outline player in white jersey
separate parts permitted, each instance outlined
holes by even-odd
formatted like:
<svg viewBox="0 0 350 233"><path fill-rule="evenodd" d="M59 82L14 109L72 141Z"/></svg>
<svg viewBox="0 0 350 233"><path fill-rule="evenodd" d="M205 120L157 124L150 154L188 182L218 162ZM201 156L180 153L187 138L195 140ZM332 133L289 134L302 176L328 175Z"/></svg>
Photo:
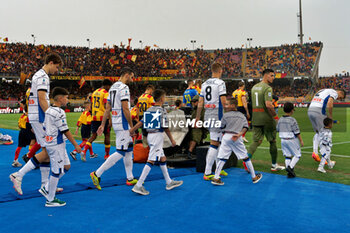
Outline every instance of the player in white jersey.
<svg viewBox="0 0 350 233"><path fill-rule="evenodd" d="M332 133L331 129L333 125L333 120L330 118L325 118L323 122L324 126L320 131L319 135L320 137L320 144L319 144L322 157L322 158L318 167L317 171L322 173L326 173L326 169L325 171L324 166L327 162L329 168L331 169L335 166L335 161L331 161L330 159L330 155L332 146Z"/></svg>
<svg viewBox="0 0 350 233"><path fill-rule="evenodd" d="M223 107L226 102L226 89L225 82L220 79L222 75L223 69L221 63L214 63L211 68L212 72L212 77L202 84L202 87L199 99L197 114L196 118L196 122L199 121L203 107L205 108L204 121L210 121L213 123L220 121L223 115ZM222 135L220 127L215 124L210 124L209 130L210 134L210 146L207 153L206 162L206 166L204 176L204 180L210 180L215 176L211 174L212 172L212 167L215 160L217 160L218 148L219 147ZM227 174L223 169L220 175L226 176Z"/></svg>
<svg viewBox="0 0 350 233"><path fill-rule="evenodd" d="M116 152L109 156L105 162L95 171L90 173L90 176L97 189L101 190L100 182L100 178L102 174L116 164L116 162L123 158L127 179L126 184L130 186L136 184L137 180L134 178L132 170L133 166L132 156L133 150L133 142L129 132L129 129L133 127L130 110L130 92L127 84L133 81L134 73L130 68L125 67L121 72L120 80L112 85L109 91L106 108L101 125L97 131L98 135L102 135L107 118L112 112L112 126L116 135Z"/></svg>
<svg viewBox="0 0 350 233"><path fill-rule="evenodd" d="M40 165L41 174L42 180L42 186L46 184L48 180L50 170L50 166L49 164L50 160L44 145L44 137L45 133L43 128L43 124L45 117L45 113L49 106L50 80L48 75L57 73L59 68L63 65L63 62L59 55L55 53L51 53L46 56L45 61L45 65L39 71L35 73L32 79L31 89L29 98L28 115L29 121L36 137L37 142L41 145L42 151L38 154L32 157L28 163L17 172L11 174L10 178L14 185L15 190L21 195L23 194L21 187L22 179L25 174L34 169Z"/></svg>
<svg viewBox="0 0 350 233"><path fill-rule="evenodd" d="M345 90L323 89L318 91L313 98L308 110L308 116L312 124L313 129L315 133L313 140L313 151L312 156L315 161L319 162L320 158L318 154L319 138L319 133L323 126L323 121L327 116L333 120L333 104L335 100L341 100L345 98L346 94ZM328 114L327 110L328 108Z"/></svg>
<svg viewBox="0 0 350 233"><path fill-rule="evenodd" d="M66 173L67 173L70 167L70 162L66 150L66 139L68 139L74 146L79 154L82 150L75 140L68 128L65 111L60 108L68 103L68 92L65 88L57 87L53 89L53 94L54 104L45 111L45 119L43 124L45 131L44 140L42 146L45 147L50 159L51 174L49 180L39 191L47 200L45 206L48 207L55 207L64 206L66 203L60 200L55 197L58 181Z"/></svg>

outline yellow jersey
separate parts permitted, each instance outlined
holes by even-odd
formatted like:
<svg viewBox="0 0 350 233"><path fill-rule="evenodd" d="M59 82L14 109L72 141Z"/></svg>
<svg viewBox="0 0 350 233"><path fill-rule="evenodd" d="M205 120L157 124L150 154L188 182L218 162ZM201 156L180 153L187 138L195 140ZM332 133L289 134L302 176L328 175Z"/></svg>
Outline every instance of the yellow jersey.
<svg viewBox="0 0 350 233"><path fill-rule="evenodd" d="M92 120L92 117L90 112L88 111L84 111L80 116L78 120L77 125L78 126L80 127L82 124L85 125L90 125Z"/></svg>
<svg viewBox="0 0 350 233"><path fill-rule="evenodd" d="M233 98L235 98L236 99L238 103L237 107L243 107L243 104L242 97L247 95L247 92L245 90L237 89L232 93Z"/></svg>
<svg viewBox="0 0 350 233"><path fill-rule="evenodd" d="M139 119L137 113L137 107L135 106L131 109L130 113L131 113L132 120L138 120Z"/></svg>
<svg viewBox="0 0 350 233"><path fill-rule="evenodd" d="M143 94L138 98L138 102L137 105L138 103L139 112L139 116L143 116L143 113L150 107L154 105L154 100L152 96L148 94Z"/></svg>
<svg viewBox="0 0 350 233"><path fill-rule="evenodd" d="M95 121L102 121L105 110L105 105L107 102L108 95L108 91L102 88L96 89L93 93L91 97L92 105L92 120Z"/></svg>
<svg viewBox="0 0 350 233"><path fill-rule="evenodd" d="M198 92L199 95L201 92L201 88L195 85L196 86L191 87L194 89Z"/></svg>
<svg viewBox="0 0 350 233"><path fill-rule="evenodd" d="M29 87L26 92L25 97L25 103L26 105L25 110L28 114L28 108L29 104L28 106L30 93L31 88Z"/></svg>
<svg viewBox="0 0 350 233"><path fill-rule="evenodd" d="M26 129L26 124L28 121L29 123L28 118L27 116L24 112L19 119L18 121L18 125L20 129Z"/></svg>

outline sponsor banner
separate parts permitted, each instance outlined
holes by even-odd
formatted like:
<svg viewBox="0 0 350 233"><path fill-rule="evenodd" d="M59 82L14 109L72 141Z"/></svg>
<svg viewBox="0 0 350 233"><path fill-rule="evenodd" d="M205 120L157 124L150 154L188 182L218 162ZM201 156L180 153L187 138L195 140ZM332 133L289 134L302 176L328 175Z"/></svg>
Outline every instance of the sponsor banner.
<svg viewBox="0 0 350 233"><path fill-rule="evenodd" d="M169 69L165 69L167 70L160 70L160 73L163 75L177 75L179 72L179 70Z"/></svg>
<svg viewBox="0 0 350 233"><path fill-rule="evenodd" d="M118 81L120 77L99 76L51 76L51 80L74 80L79 81L82 79L84 79L86 81L101 81L105 79L108 79L114 82ZM133 81L137 81L135 82L142 81L159 81L172 79L172 77L134 77Z"/></svg>
<svg viewBox="0 0 350 233"><path fill-rule="evenodd" d="M79 81L81 78L81 76L50 76L50 79L53 80L75 80Z"/></svg>
<svg viewBox="0 0 350 233"><path fill-rule="evenodd" d="M22 109L20 107L16 108L12 108L9 107L5 108L0 108L0 114L10 114L21 113L22 111Z"/></svg>

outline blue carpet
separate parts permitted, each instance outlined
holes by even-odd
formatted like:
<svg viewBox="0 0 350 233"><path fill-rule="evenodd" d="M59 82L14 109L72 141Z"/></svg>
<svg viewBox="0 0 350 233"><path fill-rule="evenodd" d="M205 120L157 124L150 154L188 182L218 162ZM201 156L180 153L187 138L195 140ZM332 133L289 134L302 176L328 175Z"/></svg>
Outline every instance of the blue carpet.
<svg viewBox="0 0 350 233"><path fill-rule="evenodd" d="M60 194L59 198L67 202L67 206L60 208L44 208L45 199L37 194L37 189L40 185L40 176L39 171L34 171L26 176L23 184L24 200L8 201L0 203L0 214L1 232L144 232L325 232L350 232L350 204L349 200L350 192L350 186L299 178L288 179L284 176L264 173L261 181L256 184L251 183L250 176L243 170L236 168L228 169L229 176L223 179L226 185L218 187L202 180L202 174L195 173L193 169L170 169L170 175L184 181L184 185L176 189L169 191L165 191L165 183L157 166L151 172L152 179L147 179L145 186L150 192L150 196L140 196L131 192L131 187L124 185L125 179L124 165L120 162L102 177L102 191L87 188L91 187L89 172L96 169L103 161L102 157L83 163L79 161L72 161L71 171L59 182L65 189L64 193ZM11 146L1 146L0 169L0 198L11 196L13 200L18 197L13 188L8 178L9 174L17 169L10 167L16 145L11 150ZM139 176L143 165L135 163L134 172L135 176ZM97 153L103 153L103 146L99 149L97 145Z"/></svg>

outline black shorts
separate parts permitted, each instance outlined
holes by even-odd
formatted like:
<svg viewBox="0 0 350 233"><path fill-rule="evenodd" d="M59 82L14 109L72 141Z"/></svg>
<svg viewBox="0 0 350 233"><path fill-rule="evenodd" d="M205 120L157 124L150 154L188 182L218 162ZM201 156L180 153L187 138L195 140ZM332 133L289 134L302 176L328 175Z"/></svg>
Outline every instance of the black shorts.
<svg viewBox="0 0 350 233"><path fill-rule="evenodd" d="M91 132L93 133L97 133L97 131L101 124L101 121L92 121L91 124ZM105 125L104 132L102 133L107 134L110 132L110 128L108 127L109 123L109 120L107 120Z"/></svg>
<svg viewBox="0 0 350 233"><path fill-rule="evenodd" d="M30 145L31 140L34 139L35 139L35 135L31 131L31 129L27 129L29 128L25 129L21 129L19 133L18 140L18 147L27 147L25 146Z"/></svg>
<svg viewBox="0 0 350 233"><path fill-rule="evenodd" d="M237 110L246 116L247 116L246 111L244 107L237 107Z"/></svg>
<svg viewBox="0 0 350 233"><path fill-rule="evenodd" d="M82 124L81 129L81 135L82 139L86 139L90 138L91 134L91 125L86 125Z"/></svg>

